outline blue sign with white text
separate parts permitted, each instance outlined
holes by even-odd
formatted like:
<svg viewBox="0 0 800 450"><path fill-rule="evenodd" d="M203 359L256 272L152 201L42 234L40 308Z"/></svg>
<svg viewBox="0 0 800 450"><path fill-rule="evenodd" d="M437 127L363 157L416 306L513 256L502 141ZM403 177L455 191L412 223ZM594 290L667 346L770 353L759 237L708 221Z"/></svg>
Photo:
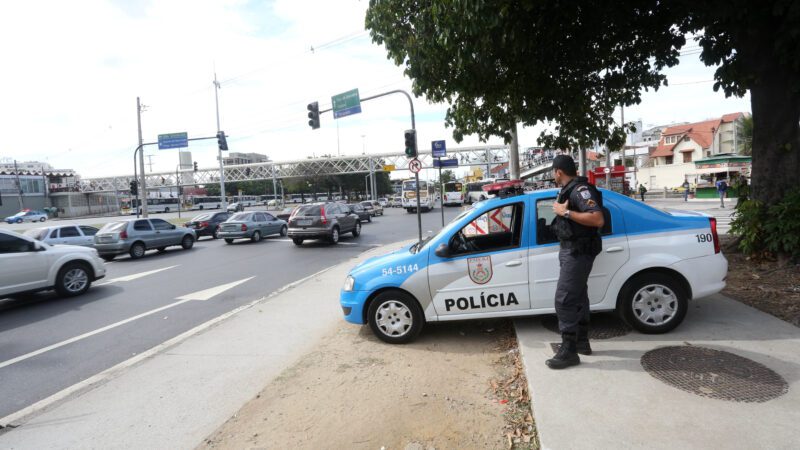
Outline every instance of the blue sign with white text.
<svg viewBox="0 0 800 450"><path fill-rule="evenodd" d="M446 157L446 146L444 140L440 140L438 141L432 141L432 156L435 158Z"/></svg>
<svg viewBox="0 0 800 450"><path fill-rule="evenodd" d="M434 168L443 167L441 168L450 167L457 167L459 166L458 161L457 159L436 159L434 160L433 161L433 166Z"/></svg>
<svg viewBox="0 0 800 450"><path fill-rule="evenodd" d="M188 147L188 133L184 132L180 133L176 133L164 134L158 135L158 147L161 151L161 149L166 149L183 148Z"/></svg>

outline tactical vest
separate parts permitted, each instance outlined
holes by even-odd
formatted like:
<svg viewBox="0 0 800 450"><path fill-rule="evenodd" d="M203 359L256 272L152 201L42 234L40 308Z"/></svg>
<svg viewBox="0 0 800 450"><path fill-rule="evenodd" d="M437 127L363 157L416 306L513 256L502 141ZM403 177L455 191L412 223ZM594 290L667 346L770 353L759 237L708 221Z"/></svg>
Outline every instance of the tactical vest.
<svg viewBox="0 0 800 450"><path fill-rule="evenodd" d="M562 247L573 249L576 253L598 254L602 245L602 241L600 235L600 229L582 225L572 220L557 216L554 220L552 226L553 231L561 243ZM586 186L591 190L598 202L598 205L602 213L603 207L602 193L593 185L589 183L585 177L576 177L559 193L558 202L561 203L570 198L573 191L580 186ZM569 203L568 210L576 212L580 212L576 205Z"/></svg>

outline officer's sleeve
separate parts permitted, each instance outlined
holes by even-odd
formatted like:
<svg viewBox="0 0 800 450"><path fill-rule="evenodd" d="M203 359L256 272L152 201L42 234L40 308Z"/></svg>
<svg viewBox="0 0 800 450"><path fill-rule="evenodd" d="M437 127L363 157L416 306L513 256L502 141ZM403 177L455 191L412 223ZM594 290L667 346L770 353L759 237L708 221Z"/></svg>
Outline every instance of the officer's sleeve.
<svg viewBox="0 0 800 450"><path fill-rule="evenodd" d="M570 199L570 204L574 206L578 211L583 212L601 211L598 199L594 191L587 186L578 186L573 192Z"/></svg>

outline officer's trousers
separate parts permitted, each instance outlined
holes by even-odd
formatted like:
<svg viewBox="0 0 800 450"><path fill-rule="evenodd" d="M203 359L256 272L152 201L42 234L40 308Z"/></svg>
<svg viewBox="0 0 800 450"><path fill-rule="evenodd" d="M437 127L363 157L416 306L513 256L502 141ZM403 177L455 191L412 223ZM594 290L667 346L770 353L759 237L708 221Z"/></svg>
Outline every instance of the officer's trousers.
<svg viewBox="0 0 800 450"><path fill-rule="evenodd" d="M589 275L592 269L595 256L587 254L572 254L570 249L561 248L559 252L560 272L555 295L555 308L559 323L559 328L562 333L577 333L579 325L589 326L590 306L587 283Z"/></svg>

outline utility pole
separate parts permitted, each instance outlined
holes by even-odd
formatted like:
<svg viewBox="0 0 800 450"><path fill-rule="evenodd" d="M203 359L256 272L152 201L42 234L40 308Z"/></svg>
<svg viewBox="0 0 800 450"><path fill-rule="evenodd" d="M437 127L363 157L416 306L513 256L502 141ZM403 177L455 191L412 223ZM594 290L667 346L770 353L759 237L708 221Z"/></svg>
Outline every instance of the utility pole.
<svg viewBox="0 0 800 450"><path fill-rule="evenodd" d="M519 151L519 144L518 139L517 124L515 119L511 132L511 145L509 154L510 174L510 178L515 180L520 178Z"/></svg>
<svg viewBox="0 0 800 450"><path fill-rule="evenodd" d="M612 166L611 157L611 149L607 147L606 156L606 189L611 190L611 170ZM621 123L624 132L624 105L621 105ZM622 147L622 152L624 152L624 143ZM623 186L624 184L624 173L623 175ZM627 134L625 140L627 143ZM624 159L623 164L624 166Z"/></svg>
<svg viewBox="0 0 800 450"><path fill-rule="evenodd" d="M276 169L273 161L272 167L271 165L272 173L273 195L274 200L275 199L276 203L276 207L281 207L283 203L283 199L282 196L280 202L278 199L277 186L276 173Z"/></svg>
<svg viewBox="0 0 800 450"><path fill-rule="evenodd" d="M139 97L137 97L137 112L138 134L138 144L141 149L139 153L139 164L141 176L138 187L139 207L142 211L142 216L147 219L148 215L146 185L146 177L144 168L143 141L142 135L141 114L143 110Z"/></svg>
<svg viewBox="0 0 800 450"><path fill-rule="evenodd" d="M218 154L220 173L220 192L222 199L223 210L227 210L227 200L225 188L225 179L222 150L218 148ZM214 90L215 94L217 133L221 132L219 109L218 92L220 88L220 83L218 82L216 72L214 74L214 79L213 83L215 88Z"/></svg>
<svg viewBox="0 0 800 450"><path fill-rule="evenodd" d="M152 173L152 157L155 155L146 155L148 159L148 163L147 163L149 171L150 172Z"/></svg>
<svg viewBox="0 0 800 450"><path fill-rule="evenodd" d="M17 193L20 210L21 212L24 208L24 205L22 197L23 192L22 189L19 177L19 174L16 160L14 160L14 170L16 179L16 183Z"/></svg>

